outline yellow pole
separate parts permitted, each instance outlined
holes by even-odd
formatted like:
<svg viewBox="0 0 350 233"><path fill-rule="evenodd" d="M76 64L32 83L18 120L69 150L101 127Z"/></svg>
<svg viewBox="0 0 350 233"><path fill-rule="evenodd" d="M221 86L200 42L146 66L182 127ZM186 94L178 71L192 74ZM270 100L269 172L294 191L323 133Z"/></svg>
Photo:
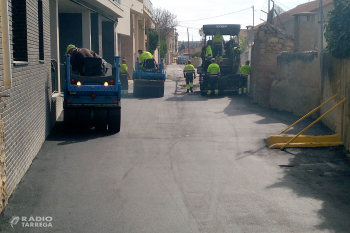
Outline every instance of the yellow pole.
<svg viewBox="0 0 350 233"><path fill-rule="evenodd" d="M319 109L333 99L337 96L339 95L337 94L335 95L319 106L313 110L311 111L307 114L291 125L284 130L279 133L278 135L279 135L285 132L295 125L300 122L307 117Z"/></svg>
<svg viewBox="0 0 350 233"><path fill-rule="evenodd" d="M308 129L320 120L325 116L336 108L347 100L346 99L345 97L343 100L329 110L313 122L299 133L296 135L289 141L283 146L280 149L282 150L288 145L295 139Z"/></svg>

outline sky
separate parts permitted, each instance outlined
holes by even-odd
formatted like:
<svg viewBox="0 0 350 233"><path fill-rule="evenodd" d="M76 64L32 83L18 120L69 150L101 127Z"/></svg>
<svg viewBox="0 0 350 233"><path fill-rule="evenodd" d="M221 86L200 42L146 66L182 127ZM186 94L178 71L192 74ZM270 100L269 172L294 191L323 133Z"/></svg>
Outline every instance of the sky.
<svg viewBox="0 0 350 233"><path fill-rule="evenodd" d="M177 30L179 34L179 41L187 41L187 27L189 31L189 41L200 41L199 29L205 24L241 24L241 28L246 28L246 26L253 25L253 5L254 7L254 26L264 22L260 19L266 20L266 14L260 10L267 12L268 6L268 0L244 0L246 1L238 0L149 0L153 3L153 8L160 8L168 10L177 16L178 25ZM275 4L279 6L285 11L292 9L298 5L311 1L309 0L275 0ZM273 3L270 1L271 9ZM212 18L210 19L201 20L205 18Z"/></svg>

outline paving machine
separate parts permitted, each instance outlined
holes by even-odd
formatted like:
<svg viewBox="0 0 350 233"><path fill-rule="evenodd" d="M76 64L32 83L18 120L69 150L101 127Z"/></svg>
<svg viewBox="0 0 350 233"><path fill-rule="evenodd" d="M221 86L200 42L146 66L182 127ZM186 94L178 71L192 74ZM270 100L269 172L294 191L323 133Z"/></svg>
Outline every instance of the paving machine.
<svg viewBox="0 0 350 233"><path fill-rule="evenodd" d="M221 94L228 91L240 94L245 94L247 90L247 75L239 73L240 61L239 36L240 28L240 24L219 24L215 25L203 25L204 40L205 44L211 44L213 54L209 57L202 53L202 65L196 69L199 77L200 88L202 95L206 95L208 90L210 87L210 77L207 73L207 69L210 64L211 58L215 58L220 67L221 74L218 78L218 86L219 94ZM212 39L218 31L223 36L229 36L229 40L224 43L221 42L213 43Z"/></svg>

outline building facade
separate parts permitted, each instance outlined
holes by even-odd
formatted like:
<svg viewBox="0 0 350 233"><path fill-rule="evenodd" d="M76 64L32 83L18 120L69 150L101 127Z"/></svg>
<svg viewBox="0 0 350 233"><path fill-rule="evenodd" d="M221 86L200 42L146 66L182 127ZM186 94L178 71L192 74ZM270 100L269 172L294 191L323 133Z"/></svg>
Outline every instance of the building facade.
<svg viewBox="0 0 350 233"><path fill-rule="evenodd" d="M52 115L56 115L56 107L52 95L51 68L50 27L50 5L49 0L10 0L1 2L1 35L2 43L0 44L2 55L0 59L3 66L0 67L0 85L1 95L8 95L1 105L1 115L4 125L4 144L5 160L2 166L6 167L6 174L1 175L2 181L2 186L7 188L4 196L4 188L1 189L3 198L6 200L4 204L28 169L33 159L39 151L53 124Z"/></svg>
<svg viewBox="0 0 350 233"><path fill-rule="evenodd" d="M1 105L0 132L0 175L1 179L0 192L1 197L0 212L35 158L55 122L61 114L63 100L60 96L61 84L65 76L61 74L67 45L70 44L91 49L100 54L108 62L114 65L114 56L120 53L117 31L118 19L128 16L120 0L4 0L1 4L0 12L1 28L0 35L1 39L0 50L0 84L1 96L5 96ZM52 72L51 63L56 67L55 72Z"/></svg>
<svg viewBox="0 0 350 233"><path fill-rule="evenodd" d="M167 36L166 41L168 49L166 56L166 64L168 65L174 63L176 63L176 61L178 54L178 32L177 34L176 29L173 28Z"/></svg>
<svg viewBox="0 0 350 233"><path fill-rule="evenodd" d="M152 4L150 0L121 0L123 5L127 6L128 11L126 17L121 19L118 25L118 37L120 40L120 56L126 59L130 77L132 77L132 72L135 67L136 62L139 55L138 52L139 49L143 50L148 50L148 38L146 32L146 28L154 28L154 24L152 20ZM155 59L157 59L157 51L149 51L152 53L156 53ZM119 30L119 27L123 27L123 31Z"/></svg>

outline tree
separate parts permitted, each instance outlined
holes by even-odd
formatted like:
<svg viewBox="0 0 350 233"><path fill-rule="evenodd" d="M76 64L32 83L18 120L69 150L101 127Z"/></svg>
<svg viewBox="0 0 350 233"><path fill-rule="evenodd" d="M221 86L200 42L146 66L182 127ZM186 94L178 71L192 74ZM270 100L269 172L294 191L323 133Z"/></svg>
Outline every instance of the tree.
<svg viewBox="0 0 350 233"><path fill-rule="evenodd" d="M181 51L185 49L185 45L184 41L181 45L179 50Z"/></svg>
<svg viewBox="0 0 350 233"><path fill-rule="evenodd" d="M246 49L246 41L244 37L240 34L239 35L239 39L240 45L241 53L244 53Z"/></svg>
<svg viewBox="0 0 350 233"><path fill-rule="evenodd" d="M347 0L334 0L334 9L329 12L329 20L325 27L325 37L328 44L326 48L328 52L329 52L336 58L341 59L350 58L350 2Z"/></svg>
<svg viewBox="0 0 350 233"><path fill-rule="evenodd" d="M158 33L160 33L160 39L162 40L166 40L166 38L174 28L178 25L176 17L176 15L165 9L159 8L154 8L153 13L152 11L153 19L155 22L155 28Z"/></svg>
<svg viewBox="0 0 350 233"><path fill-rule="evenodd" d="M165 40L161 40L160 43L160 56L161 58L165 58L166 54L168 50L167 49L167 45Z"/></svg>
<svg viewBox="0 0 350 233"><path fill-rule="evenodd" d="M153 54L156 49L158 45L158 34L156 30L151 28L146 28L146 32L148 37L149 45L149 49L148 47L149 52Z"/></svg>

